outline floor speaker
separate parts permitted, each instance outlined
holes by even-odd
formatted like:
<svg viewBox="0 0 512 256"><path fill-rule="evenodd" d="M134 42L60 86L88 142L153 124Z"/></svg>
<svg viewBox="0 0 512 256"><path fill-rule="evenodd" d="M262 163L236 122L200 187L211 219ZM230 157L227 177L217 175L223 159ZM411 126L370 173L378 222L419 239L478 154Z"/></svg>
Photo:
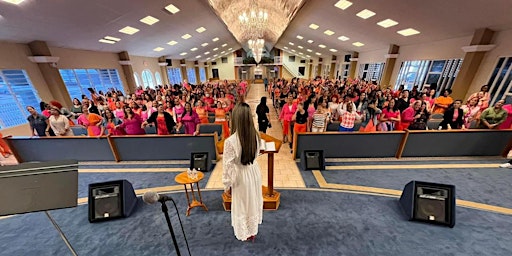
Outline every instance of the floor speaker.
<svg viewBox="0 0 512 256"><path fill-rule="evenodd" d="M132 185L128 180L117 180L101 183L89 184L89 198L88 196L89 204L89 221L92 222L102 221L126 217L130 216L134 209L137 203L137 198Z"/></svg>
<svg viewBox="0 0 512 256"><path fill-rule="evenodd" d="M325 167L323 154L323 150L304 150L302 153L301 157L302 169L305 170L325 170Z"/></svg>
<svg viewBox="0 0 512 256"><path fill-rule="evenodd" d="M211 163L208 158L208 153L206 152L192 152L191 154L190 165L190 169L194 169L202 171L209 171L211 168Z"/></svg>
<svg viewBox="0 0 512 256"><path fill-rule="evenodd" d="M453 228L455 224L455 186L453 185L441 184L417 181L411 181L406 185L400 198L400 204L406 215L409 220L420 221L434 224L445 225Z"/></svg>

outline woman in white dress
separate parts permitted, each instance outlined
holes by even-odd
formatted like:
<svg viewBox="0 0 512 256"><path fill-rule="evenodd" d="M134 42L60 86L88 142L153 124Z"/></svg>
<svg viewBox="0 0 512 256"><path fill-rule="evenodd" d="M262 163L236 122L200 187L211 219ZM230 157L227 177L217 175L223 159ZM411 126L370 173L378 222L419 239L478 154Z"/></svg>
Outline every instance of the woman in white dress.
<svg viewBox="0 0 512 256"><path fill-rule="evenodd" d="M261 175L259 166L256 160L260 147L260 137L254 125L249 105L242 103L236 106L233 111L232 124L232 135L225 140L223 158L223 181L225 193L232 198L231 211L231 221L236 238L242 241L253 240L258 232L258 225L262 223L263 209L262 186Z"/></svg>
<svg viewBox="0 0 512 256"><path fill-rule="evenodd" d="M74 135L71 129L70 128L70 124L69 119L65 116L61 114L60 109L54 106L52 106L50 111L51 115L48 119L49 121L49 126L46 131L47 136L49 136L49 128L51 128L56 136L72 136Z"/></svg>

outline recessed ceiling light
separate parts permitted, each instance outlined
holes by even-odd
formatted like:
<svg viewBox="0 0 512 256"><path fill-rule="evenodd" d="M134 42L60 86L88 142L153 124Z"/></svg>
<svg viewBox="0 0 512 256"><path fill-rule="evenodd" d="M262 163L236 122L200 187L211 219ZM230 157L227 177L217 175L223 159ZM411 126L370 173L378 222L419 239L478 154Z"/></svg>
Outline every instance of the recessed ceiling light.
<svg viewBox="0 0 512 256"><path fill-rule="evenodd" d="M337 50L335 49L330 49L331 52L337 52Z"/></svg>
<svg viewBox="0 0 512 256"><path fill-rule="evenodd" d="M312 50L310 49L306 49L307 52L312 52Z"/></svg>
<svg viewBox="0 0 512 256"><path fill-rule="evenodd" d="M310 28L315 30L319 28L319 26L313 23L309 25L309 29Z"/></svg>
<svg viewBox="0 0 512 256"><path fill-rule="evenodd" d="M382 26L380 27L388 28L394 26L398 24L399 23L391 19L385 19L387 20L383 20L377 23L377 25Z"/></svg>
<svg viewBox="0 0 512 256"><path fill-rule="evenodd" d="M345 36L341 36L337 38L338 40L342 41L346 41L350 39L351 38L349 38Z"/></svg>
<svg viewBox="0 0 512 256"><path fill-rule="evenodd" d="M205 52L204 55L206 55L210 54L209 50L208 52Z"/></svg>
<svg viewBox="0 0 512 256"><path fill-rule="evenodd" d="M302 46L298 46L299 49L303 49L305 47Z"/></svg>
<svg viewBox="0 0 512 256"><path fill-rule="evenodd" d="M216 55L212 56L214 57L218 57L217 53Z"/></svg>
<svg viewBox="0 0 512 256"><path fill-rule="evenodd" d="M313 43L315 41L311 40L306 41L309 43Z"/></svg>
<svg viewBox="0 0 512 256"><path fill-rule="evenodd" d="M322 44L318 45L320 48L326 48L326 46Z"/></svg>
<svg viewBox="0 0 512 256"><path fill-rule="evenodd" d="M295 37L301 40L303 39L303 36L299 35L298 35Z"/></svg>
<svg viewBox="0 0 512 256"><path fill-rule="evenodd" d="M356 42L352 44L355 46L358 47L364 46L364 44L360 42Z"/></svg>
<svg viewBox="0 0 512 256"><path fill-rule="evenodd" d="M196 58L201 58L201 55L197 55L199 56L196 56Z"/></svg>
<svg viewBox="0 0 512 256"><path fill-rule="evenodd" d="M210 60L211 58L210 57L205 60Z"/></svg>
<svg viewBox="0 0 512 256"><path fill-rule="evenodd" d="M228 44L223 44L222 47L226 47L227 45Z"/></svg>
<svg viewBox="0 0 512 256"><path fill-rule="evenodd" d="M208 44L209 43L205 43L201 44L202 47L206 47Z"/></svg>
<svg viewBox="0 0 512 256"><path fill-rule="evenodd" d="M181 38L186 39L188 39L192 37L190 34L186 34L181 37Z"/></svg>
<svg viewBox="0 0 512 256"><path fill-rule="evenodd" d="M172 4L171 4L167 6L164 8L171 13L174 14L175 14L181 10Z"/></svg>
<svg viewBox="0 0 512 256"><path fill-rule="evenodd" d="M216 51L220 48L214 48L213 51Z"/></svg>
<svg viewBox="0 0 512 256"><path fill-rule="evenodd" d="M195 48L195 47L191 49L192 52L197 50L199 48Z"/></svg>
<svg viewBox="0 0 512 256"><path fill-rule="evenodd" d="M224 54L225 52L226 51L222 51L221 54Z"/></svg>
<svg viewBox="0 0 512 256"><path fill-rule="evenodd" d="M301 52L298 53L301 55L303 55L303 53Z"/></svg>
<svg viewBox="0 0 512 256"><path fill-rule="evenodd" d="M105 39L118 42L118 41L122 40L120 39L115 37L109 36L105 36L104 39Z"/></svg>
<svg viewBox="0 0 512 256"><path fill-rule="evenodd" d="M365 19L367 19L375 15L376 13L367 9L365 9L360 12L356 14L359 17Z"/></svg>
<svg viewBox="0 0 512 256"><path fill-rule="evenodd" d="M5 2L13 4L18 5L25 0L2 0Z"/></svg>
<svg viewBox="0 0 512 256"><path fill-rule="evenodd" d="M196 32L201 33L207 30L203 27L200 27L196 29Z"/></svg>
<svg viewBox="0 0 512 256"><path fill-rule="evenodd" d="M228 50L230 51L234 48L230 48Z"/></svg>
<svg viewBox="0 0 512 256"><path fill-rule="evenodd" d="M293 49L290 51L295 52L297 51Z"/></svg>
<svg viewBox="0 0 512 256"><path fill-rule="evenodd" d="M308 56L308 58L312 56L308 55L306 55L307 58Z"/></svg>
<svg viewBox="0 0 512 256"><path fill-rule="evenodd" d="M315 54L320 56L321 54L322 53L316 52Z"/></svg>
<svg viewBox="0 0 512 256"><path fill-rule="evenodd" d="M153 51L157 51L158 52L164 50L164 48L160 47L156 47L158 48L154 48Z"/></svg>
<svg viewBox="0 0 512 256"><path fill-rule="evenodd" d="M349 1L345 0L341 0L337 2L334 6L340 9L344 10L351 6L353 3Z"/></svg>
<svg viewBox="0 0 512 256"><path fill-rule="evenodd" d="M166 44L173 46L171 45L175 45L179 42L177 42L173 40L169 42Z"/></svg>
<svg viewBox="0 0 512 256"><path fill-rule="evenodd" d="M180 53L181 56L183 56L187 54L187 52L184 52Z"/></svg>
<svg viewBox="0 0 512 256"><path fill-rule="evenodd" d="M128 26L127 26L122 29L118 31L124 33L126 34L131 35L132 35L138 32L140 30L135 28Z"/></svg>
<svg viewBox="0 0 512 256"><path fill-rule="evenodd" d="M292 42L288 42L290 43L288 44L293 46L295 44Z"/></svg>
<svg viewBox="0 0 512 256"><path fill-rule="evenodd" d="M148 25L152 25L158 22L160 20L156 18L151 16L146 16L146 17L140 20L140 22L144 23Z"/></svg>
<svg viewBox="0 0 512 256"><path fill-rule="evenodd" d="M104 39L99 39L99 42L109 44L115 44L115 41L108 40Z"/></svg>
<svg viewBox="0 0 512 256"><path fill-rule="evenodd" d="M288 49L288 47L286 46L282 47L285 49Z"/></svg>
<svg viewBox="0 0 512 256"><path fill-rule="evenodd" d="M398 33L404 36L409 36L417 34L421 33L420 32L412 28L408 28L408 29L401 30L396 33Z"/></svg>
<svg viewBox="0 0 512 256"><path fill-rule="evenodd" d="M219 38L217 37L211 40L214 42L215 42L219 40Z"/></svg>
<svg viewBox="0 0 512 256"><path fill-rule="evenodd" d="M325 32L324 30L324 34L329 35L330 36L334 34L336 32L334 32L330 30L326 30Z"/></svg>

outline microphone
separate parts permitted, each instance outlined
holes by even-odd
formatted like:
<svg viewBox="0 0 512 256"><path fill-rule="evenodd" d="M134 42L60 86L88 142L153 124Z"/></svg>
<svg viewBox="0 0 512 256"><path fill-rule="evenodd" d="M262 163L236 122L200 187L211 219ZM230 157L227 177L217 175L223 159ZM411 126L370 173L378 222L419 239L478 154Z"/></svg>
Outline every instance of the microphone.
<svg viewBox="0 0 512 256"><path fill-rule="evenodd" d="M172 198L165 195L161 195L156 193L157 192L149 191L143 194L143 201L148 204L153 204L157 202L161 202L162 203L166 201L172 200Z"/></svg>

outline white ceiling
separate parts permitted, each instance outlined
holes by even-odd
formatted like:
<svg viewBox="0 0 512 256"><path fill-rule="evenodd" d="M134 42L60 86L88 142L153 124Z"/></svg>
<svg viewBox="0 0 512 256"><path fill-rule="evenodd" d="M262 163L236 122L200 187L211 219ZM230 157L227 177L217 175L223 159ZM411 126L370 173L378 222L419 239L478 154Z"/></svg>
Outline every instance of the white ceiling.
<svg viewBox="0 0 512 256"><path fill-rule="evenodd" d="M26 0L19 6L6 3L0 0L0 40L25 43L35 40L45 40L50 46L112 52L128 51L132 55L156 57L165 56L175 59L199 60L205 61L206 57L226 51L226 53L242 48L225 25L208 4L207 0ZM320 52L322 57L354 51L362 52L380 49L387 49L390 44L407 45L472 35L475 29L486 27L496 30L512 29L512 0L506 0L358 0L352 0L353 5L344 11L333 6L338 0L307 0L276 44L278 48L288 47L315 57L314 52ZM410 27L419 30L420 34L407 37L399 35L396 31ZM365 21L354 14L364 9L370 9L377 14ZM375 23L388 18L398 21L398 25L385 29ZM114 36L122 40L114 45L97 42L105 36ZM138 21L148 15L158 18L160 22L150 26ZM117 31L126 26L131 26L141 30L137 33L130 36ZM165 6L172 3L182 10L173 15L164 10ZM350 40L343 42L336 39L341 35L348 36ZM307 27L312 23L319 25L320 29L314 30ZM327 29L334 31L335 35L329 36L322 33ZM356 47L351 44L357 41L364 43L364 47ZM179 43L173 46L165 44L173 39ZM206 31L202 33L194 31L200 27L206 27ZM193 37L186 40L180 37L187 33ZM163 47L164 51L158 52L152 51L157 47ZM339 50L335 53L329 52L330 48ZM199 49L193 53L189 50L194 47ZM327 45L325 49L319 48L319 44ZM296 35L302 35L304 40L297 39ZM211 42L214 37L221 39L216 42ZM305 52L308 48L312 50L313 54ZM313 44L306 43L310 39L314 40ZM183 52L188 52L185 56L178 55ZM206 42L209 46L201 47ZM296 43L292 47L289 42ZM305 48L299 49L299 44Z"/></svg>

